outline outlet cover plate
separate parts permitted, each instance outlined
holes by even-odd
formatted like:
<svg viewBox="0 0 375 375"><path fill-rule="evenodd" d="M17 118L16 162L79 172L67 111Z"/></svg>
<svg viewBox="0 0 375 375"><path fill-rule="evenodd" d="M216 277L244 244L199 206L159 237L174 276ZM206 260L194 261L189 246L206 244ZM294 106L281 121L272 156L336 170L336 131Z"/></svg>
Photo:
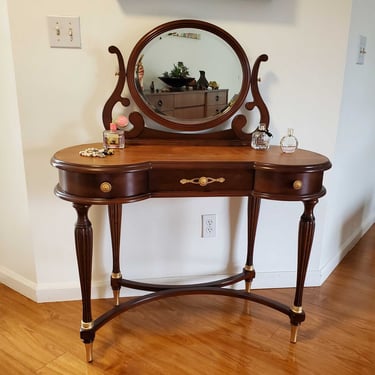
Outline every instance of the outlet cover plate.
<svg viewBox="0 0 375 375"><path fill-rule="evenodd" d="M216 215L214 214L204 214L206 215L202 215L202 237L205 238L212 238L216 237Z"/></svg>

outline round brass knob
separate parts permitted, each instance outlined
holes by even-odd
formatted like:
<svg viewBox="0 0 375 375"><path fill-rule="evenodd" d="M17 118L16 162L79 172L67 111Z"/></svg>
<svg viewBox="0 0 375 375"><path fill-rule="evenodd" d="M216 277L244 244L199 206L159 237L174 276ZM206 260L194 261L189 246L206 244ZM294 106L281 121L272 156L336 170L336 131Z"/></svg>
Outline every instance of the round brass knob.
<svg viewBox="0 0 375 375"><path fill-rule="evenodd" d="M207 177L202 176L202 177L199 178L199 185L202 186L206 186L208 184L208 180Z"/></svg>
<svg viewBox="0 0 375 375"><path fill-rule="evenodd" d="M300 190L302 188L303 184L301 180L295 180L293 183L293 189L296 190Z"/></svg>
<svg viewBox="0 0 375 375"><path fill-rule="evenodd" d="M100 190L105 193L107 193L111 191L112 189L112 185L108 182L104 182L100 184Z"/></svg>

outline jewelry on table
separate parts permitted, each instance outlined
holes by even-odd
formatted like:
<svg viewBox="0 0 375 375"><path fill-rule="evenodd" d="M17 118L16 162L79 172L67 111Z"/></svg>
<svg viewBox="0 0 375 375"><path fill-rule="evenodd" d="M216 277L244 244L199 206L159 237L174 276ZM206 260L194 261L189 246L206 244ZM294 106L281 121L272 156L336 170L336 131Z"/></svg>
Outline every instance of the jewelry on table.
<svg viewBox="0 0 375 375"><path fill-rule="evenodd" d="M88 148L79 152L80 156L89 157L98 157L103 158L107 156L108 155L112 155L114 154L114 150L105 148L100 148L102 149L96 148Z"/></svg>

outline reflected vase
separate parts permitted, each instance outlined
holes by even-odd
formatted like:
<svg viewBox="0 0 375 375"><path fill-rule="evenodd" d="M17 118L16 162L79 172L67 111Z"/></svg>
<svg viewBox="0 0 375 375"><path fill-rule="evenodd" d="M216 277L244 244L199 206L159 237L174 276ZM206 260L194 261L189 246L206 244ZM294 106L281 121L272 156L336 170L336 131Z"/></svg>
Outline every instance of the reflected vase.
<svg viewBox="0 0 375 375"><path fill-rule="evenodd" d="M207 81L205 74L205 71L199 70L200 76L197 82L197 89L202 90L207 90L207 89L209 85L208 79Z"/></svg>

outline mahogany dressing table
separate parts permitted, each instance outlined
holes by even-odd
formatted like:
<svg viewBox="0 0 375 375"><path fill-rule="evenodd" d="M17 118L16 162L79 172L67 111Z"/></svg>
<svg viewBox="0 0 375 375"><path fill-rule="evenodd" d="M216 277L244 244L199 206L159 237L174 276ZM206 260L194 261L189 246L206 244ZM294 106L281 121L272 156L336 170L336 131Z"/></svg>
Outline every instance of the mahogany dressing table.
<svg viewBox="0 0 375 375"><path fill-rule="evenodd" d="M119 66L118 81L114 90L103 109L103 125L107 130L111 121L113 108L119 102L126 108L132 101L122 96L126 79L133 100L140 110L131 112L129 116L131 127L126 133L126 147L104 158L80 156L79 151L89 147L102 147L102 144L78 145L66 148L55 153L50 163L58 169L60 179L54 191L57 196L72 203L78 217L75 226L75 241L82 297L82 317L80 335L86 347L86 358L90 363L93 359L93 344L96 331L117 315L139 305L167 297L192 294L217 294L235 297L263 304L288 316L291 324L291 342L296 343L298 328L305 319L302 301L305 278L314 234L315 221L313 211L318 199L326 193L322 184L324 171L330 168L330 161L323 155L300 149L291 154L283 154L279 147L272 146L266 152L250 148L251 133L243 131L248 119L242 114L236 114L243 104L247 110L257 109L262 123L269 127L269 112L258 90L258 73L260 64L269 58L265 55L258 57L251 70L245 53L236 40L225 31L209 23L193 20L178 20L161 25L147 33L136 45L129 58L127 72L120 50L113 46L108 50L117 56ZM215 196L231 197L235 196L248 197L248 239L247 248L244 252L244 266L240 272L224 279L191 285L162 285L141 283L122 277L119 259L122 205L154 197L210 197ZM142 92L137 66L140 56L146 55L149 44L167 40L170 35L181 37L181 50L185 50L185 44L202 42L207 38L219 38L237 59L242 79L239 87L231 88L234 98L220 114L192 120L180 119L157 111ZM304 209L299 223L297 276L294 301L288 306L257 294L251 290L251 283L255 276L253 260L254 244L261 199L288 201L302 201ZM112 245L113 266L110 281L114 296L114 307L97 318L93 318L91 308L91 284L93 241L93 231L88 215L90 205L108 205ZM120 290L122 286L152 292L120 302ZM244 289L231 289L226 287L244 280ZM203 35L201 39L188 40L190 33ZM230 128L222 130L221 125L226 121L230 121ZM147 123L153 120L159 127L150 127ZM252 101L245 101L251 89ZM145 64L145 71L153 69Z"/></svg>

